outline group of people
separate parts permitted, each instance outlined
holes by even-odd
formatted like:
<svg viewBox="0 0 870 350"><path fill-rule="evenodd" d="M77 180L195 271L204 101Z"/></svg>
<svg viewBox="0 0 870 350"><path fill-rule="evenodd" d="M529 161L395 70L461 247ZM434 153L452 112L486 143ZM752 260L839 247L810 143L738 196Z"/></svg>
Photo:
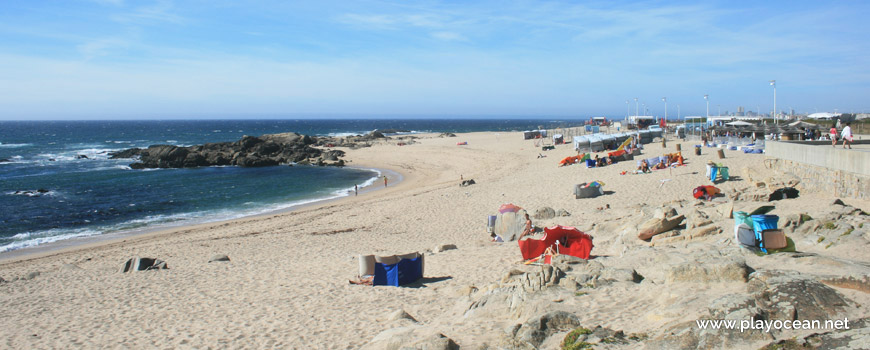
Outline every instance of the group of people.
<svg viewBox="0 0 870 350"><path fill-rule="evenodd" d="M603 157L599 157L597 154L594 159L596 168L597 167L601 167L606 165L610 165L616 162L616 161L615 157L611 157L607 156Z"/></svg>
<svg viewBox="0 0 870 350"><path fill-rule="evenodd" d="M845 149L848 143L848 148L851 149L851 144L853 141L853 137L850 125L850 123L846 123L846 125L843 129L840 135L843 142L843 148ZM830 130L830 137L832 141L832 146L836 148L837 140L838 142L836 123L834 123Z"/></svg>

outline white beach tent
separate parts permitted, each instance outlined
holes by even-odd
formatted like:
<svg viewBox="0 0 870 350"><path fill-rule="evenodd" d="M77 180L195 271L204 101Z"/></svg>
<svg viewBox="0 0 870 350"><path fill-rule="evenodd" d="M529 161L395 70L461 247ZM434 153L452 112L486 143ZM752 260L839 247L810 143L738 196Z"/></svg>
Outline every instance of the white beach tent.
<svg viewBox="0 0 870 350"><path fill-rule="evenodd" d="M589 140L587 136L574 136L573 139L573 146L574 150L578 151L585 151L590 149L590 145Z"/></svg>

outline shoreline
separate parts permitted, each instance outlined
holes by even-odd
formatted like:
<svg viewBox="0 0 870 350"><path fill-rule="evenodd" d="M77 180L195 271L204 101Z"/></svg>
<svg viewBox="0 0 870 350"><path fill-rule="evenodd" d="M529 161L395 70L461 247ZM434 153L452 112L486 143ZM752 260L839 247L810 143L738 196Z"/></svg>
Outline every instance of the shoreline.
<svg viewBox="0 0 870 350"><path fill-rule="evenodd" d="M347 200L355 197L351 192L343 195L313 200L283 208L233 218L192 220L192 222L173 224L160 224L148 227L82 237L75 237L13 250L0 253L0 265L74 252L81 249L91 249L98 248L103 245L111 245L131 240L146 239L152 236L170 235L177 232L198 229L209 225L271 217L309 208L316 208L336 201ZM379 174L370 185L359 188L359 195L376 192L384 189L379 181L386 174L389 185L399 186L404 180L404 176L399 172L385 168L370 167L365 165L354 165L345 167L373 171Z"/></svg>

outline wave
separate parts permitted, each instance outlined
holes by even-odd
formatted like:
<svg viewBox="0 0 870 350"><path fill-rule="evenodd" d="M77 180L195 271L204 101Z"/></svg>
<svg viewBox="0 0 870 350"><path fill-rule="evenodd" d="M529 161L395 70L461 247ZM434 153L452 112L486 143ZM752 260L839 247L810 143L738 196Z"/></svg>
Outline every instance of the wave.
<svg viewBox="0 0 870 350"><path fill-rule="evenodd" d="M16 143L12 144L0 143L0 148L16 148L32 146L34 144L28 143Z"/></svg>
<svg viewBox="0 0 870 350"><path fill-rule="evenodd" d="M335 133L330 133L326 134L326 136L331 137L347 137L351 136L362 135L366 133L367 132L339 132Z"/></svg>
<svg viewBox="0 0 870 350"><path fill-rule="evenodd" d="M92 236L101 234L99 230L87 229L70 230L68 229L54 229L38 232L30 232L18 234L10 238L13 242L0 246L0 252L6 252L19 249L33 247L49 243L76 238Z"/></svg>

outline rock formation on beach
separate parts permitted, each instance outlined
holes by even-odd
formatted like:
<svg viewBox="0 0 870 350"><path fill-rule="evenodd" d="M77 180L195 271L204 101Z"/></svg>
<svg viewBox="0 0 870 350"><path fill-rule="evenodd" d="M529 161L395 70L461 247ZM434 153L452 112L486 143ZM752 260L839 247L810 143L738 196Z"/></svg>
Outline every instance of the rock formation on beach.
<svg viewBox="0 0 870 350"><path fill-rule="evenodd" d="M133 163L129 166L134 169L155 168L179 168L209 166L223 166L232 165L246 167L259 167L302 162L314 158L317 165L332 165L341 166L345 163L338 158L344 155L343 151L324 151L312 146L317 142L316 138L296 133L284 133L259 136L243 136L239 141L233 142L211 143L200 145L185 147L169 145L153 145L145 149L133 148L112 154L110 159L138 157L138 162Z"/></svg>

